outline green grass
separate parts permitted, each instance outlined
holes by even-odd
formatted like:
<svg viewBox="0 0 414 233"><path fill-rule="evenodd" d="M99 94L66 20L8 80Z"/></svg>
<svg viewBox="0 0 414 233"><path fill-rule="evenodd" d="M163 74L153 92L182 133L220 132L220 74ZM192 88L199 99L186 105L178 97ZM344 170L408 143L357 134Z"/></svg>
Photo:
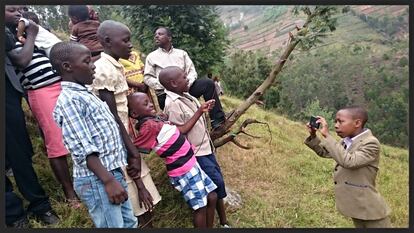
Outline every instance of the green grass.
<svg viewBox="0 0 414 233"><path fill-rule="evenodd" d="M251 125L247 127L247 132L263 138L253 139L243 135L238 138L243 144L253 146L252 150L243 150L231 143L217 149L217 158L220 165L225 179L226 185L240 194L243 201L242 207L228 212L228 218L233 227L254 228L259 227L282 228L319 228L332 227L336 228L353 227L352 221L338 213L335 207L332 173L335 162L332 160L320 158L304 145L303 141L307 136L307 131L303 123L291 121L284 117L261 109L253 105L241 119L252 118L267 122L270 126L271 136L266 125ZM391 220L394 227L408 227L408 150L386 146L382 146L382 154L377 182L378 189L392 209ZM53 207L61 218L58 228L78 228L93 227L86 209L76 210L71 209L63 202L64 196L59 184L55 181L43 149L42 142L38 134L37 127L29 112L27 119L29 129L35 149L34 165L42 185L50 196ZM154 227L192 227L192 220L191 213L180 194L170 186L165 172L165 168L162 160L154 155L150 155L145 158L150 166L153 178L162 196L162 200L155 208ZM238 105L240 100L225 96L222 100L224 106L227 111ZM34 228L44 228L42 224L31 219Z"/></svg>

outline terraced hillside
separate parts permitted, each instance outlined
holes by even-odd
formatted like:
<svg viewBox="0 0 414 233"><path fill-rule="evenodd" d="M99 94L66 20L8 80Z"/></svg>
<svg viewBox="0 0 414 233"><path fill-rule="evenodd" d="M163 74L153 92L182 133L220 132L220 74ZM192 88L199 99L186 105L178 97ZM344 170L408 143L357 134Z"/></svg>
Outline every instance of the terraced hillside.
<svg viewBox="0 0 414 233"><path fill-rule="evenodd" d="M289 38L288 32L294 30L296 26L300 27L303 25L305 17L303 15L297 16L292 15L291 10L294 6L220 6L219 9L222 20L230 30L230 37L233 49L241 49L246 51L257 50L262 50L269 54L278 49L285 46ZM379 39L404 39L408 38L408 17L402 17L408 14L408 6L401 5L389 6L382 6L362 5L360 6L351 6L351 11L347 14L338 15L338 19L340 23L337 27L342 29L339 35L336 31L330 41L330 43L336 40L345 40L347 36L353 37L354 40L356 35L361 35L366 34L367 30L373 30L385 37ZM398 19L399 25L390 23ZM277 15L272 17L272 13L276 13ZM393 35L386 35L391 31Z"/></svg>

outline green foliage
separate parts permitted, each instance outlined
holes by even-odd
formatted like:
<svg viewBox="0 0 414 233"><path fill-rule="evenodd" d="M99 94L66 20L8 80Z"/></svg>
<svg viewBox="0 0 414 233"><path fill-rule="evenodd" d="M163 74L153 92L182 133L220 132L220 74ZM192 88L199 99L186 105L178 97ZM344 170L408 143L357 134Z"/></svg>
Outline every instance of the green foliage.
<svg viewBox="0 0 414 233"><path fill-rule="evenodd" d="M67 12L68 6L66 5L32 5L28 6L29 10L32 11L37 14L38 17L41 25L52 29L56 31L68 31L68 27L69 17L67 16Z"/></svg>
<svg viewBox="0 0 414 233"><path fill-rule="evenodd" d="M332 17L339 12L340 7L336 6L321 6L295 6L292 11L294 15L298 15L300 11L301 12L305 13L308 18L312 18L312 22L306 27L306 31L305 31L294 39L299 40L298 46L304 50L308 50L318 44L322 43L321 37L322 38L326 37L328 32L336 31L337 19L338 18Z"/></svg>
<svg viewBox="0 0 414 233"><path fill-rule="evenodd" d="M271 63L262 53L258 52L255 53L251 52L238 51L235 53L230 55L228 59L223 66L220 71L221 78L223 82L226 93L242 98L247 98L259 86L271 71Z"/></svg>
<svg viewBox="0 0 414 233"><path fill-rule="evenodd" d="M263 17L263 22L270 21L274 21L282 15L286 13L288 9L288 6L281 5L279 6L271 6L265 9Z"/></svg>
<svg viewBox="0 0 414 233"><path fill-rule="evenodd" d="M370 106L370 110L369 115L371 117L369 125L378 136L381 141L390 144L398 146L406 147L408 144L408 109L407 102L408 100L404 98L405 93L396 92L392 92L392 93L382 96L377 99L373 100L373 102ZM404 91L408 93L408 89Z"/></svg>
<svg viewBox="0 0 414 233"><path fill-rule="evenodd" d="M395 66L390 61L386 66L375 70L366 68L361 71L366 75L366 84L363 89L365 94L365 98L367 102L369 117L368 125L374 131L381 142L393 145L404 147L408 146L408 77L408 67L403 67Z"/></svg>
<svg viewBox="0 0 414 233"><path fill-rule="evenodd" d="M121 22L127 24L125 18L120 14L121 10L121 6L119 5L92 5L92 7L99 15L99 19L102 23L105 20L112 20ZM131 31L134 31L133 27L132 29L131 27Z"/></svg>
<svg viewBox="0 0 414 233"><path fill-rule="evenodd" d="M49 27L55 31L65 32L69 33L68 23L70 19L67 12L68 9L68 5L29 5L29 10L34 12L37 14L42 25ZM105 20L110 19L122 22L126 21L120 16L119 11L120 5L92 5L93 9L99 14L99 18L101 22Z"/></svg>
<svg viewBox="0 0 414 233"><path fill-rule="evenodd" d="M390 16L386 15L385 16L381 18L374 16L368 16L364 14L360 14L359 17L361 20L365 21L368 25L376 30L384 33L390 37L393 37L402 28L407 24L408 20L408 16L404 15L400 15L395 20L394 16L392 19Z"/></svg>
<svg viewBox="0 0 414 233"><path fill-rule="evenodd" d="M404 147L408 147L408 61L407 56L408 41L391 41L372 30L367 26L354 30L353 25L361 22L350 14L345 17L337 17L338 22L317 16L315 23L309 24L309 28L315 28L298 36L300 40L307 40L308 35L317 32L321 28L330 31L329 25L340 24L337 31L324 40L327 46L315 47L316 43L307 43L314 48L308 51L295 52L290 55L287 64L277 78L278 84L268 89L263 98L266 108L274 108L280 113L285 114L291 118L302 121L308 120L309 115L315 115L319 112L329 118L330 126L333 127L332 120L333 114L341 108L348 105L361 105L367 109L370 117L367 127L371 128L382 143ZM250 96L253 92L270 73L255 69L258 63L257 54L238 51L228 57L222 71L222 77L225 82L228 93L243 98ZM317 11L322 15L334 17L335 9L300 6L293 9L297 14L301 10L310 17ZM261 64L272 64L268 57L262 56ZM272 54L272 61L278 58L283 51L279 51ZM390 25L399 19L390 17L386 20ZM260 18L250 24L263 20Z"/></svg>
<svg viewBox="0 0 414 233"><path fill-rule="evenodd" d="M377 58L372 56L371 47L377 48L375 44L356 43L341 45L322 47L315 51L306 52L296 55L294 61L278 76L279 84L271 87L263 96L266 108L276 108L278 112L285 114L294 119L302 121L307 121L310 115L322 115L328 119L329 127L333 127L333 115L341 108L348 105L361 105L367 108L370 119L367 125L383 143L404 147L408 146L408 66L401 67L393 64L399 64L401 59L392 59L399 50L386 50L383 54L379 53ZM242 98L248 97L261 83L269 74L271 61L260 53L238 51L228 57L221 72L222 77L227 93ZM404 49L401 44L394 44L394 48ZM377 61L386 54L389 60Z"/></svg>
<svg viewBox="0 0 414 233"><path fill-rule="evenodd" d="M407 57L403 57L399 60L398 64L400 67L404 67L408 65L408 58Z"/></svg>
<svg viewBox="0 0 414 233"><path fill-rule="evenodd" d="M286 113L296 119L301 119L301 113L307 108L308 100L317 99L325 109L334 113L342 107L349 105L361 105L366 107L370 117L368 126L374 131L381 142L404 147L408 146L408 67L395 66L393 61L377 61L382 56L373 57L362 43L351 45L336 46L321 48L317 51L318 56L303 53L294 64L281 73L280 100L277 106L279 110ZM387 51L390 57L395 57L395 52Z"/></svg>
<svg viewBox="0 0 414 233"><path fill-rule="evenodd" d="M147 54L155 49L153 40L155 29L160 26L165 26L170 28L173 33L173 46L187 51L193 62L199 75L207 72L212 66L221 62L225 54L225 49L229 42L226 38L227 32L220 20L215 7L206 5L132 5L130 6L122 6L121 11L122 15L128 20L131 27L135 29L133 35L138 41L143 52Z"/></svg>
<svg viewBox="0 0 414 233"><path fill-rule="evenodd" d="M321 107L318 99L316 97L314 100L310 100L307 105L301 113L301 115L304 121L308 121L311 115L312 116L321 116L325 118L331 130L335 129L334 128L334 123L333 125L334 119L334 112L327 109L329 108L325 107Z"/></svg>

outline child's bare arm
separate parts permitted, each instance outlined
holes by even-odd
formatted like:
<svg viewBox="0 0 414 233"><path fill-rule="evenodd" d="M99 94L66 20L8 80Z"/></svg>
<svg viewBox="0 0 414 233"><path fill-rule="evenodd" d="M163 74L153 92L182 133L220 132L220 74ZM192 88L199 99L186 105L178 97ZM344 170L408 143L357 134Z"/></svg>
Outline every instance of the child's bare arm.
<svg viewBox="0 0 414 233"><path fill-rule="evenodd" d="M22 69L26 67L30 62L32 59L32 57L34 49L34 44L36 36L38 32L39 28L37 24L30 20L29 21L29 25L26 29L26 35L27 37L25 43L23 47L20 51L13 50L9 52L8 53L9 57L13 63Z"/></svg>
<svg viewBox="0 0 414 233"><path fill-rule="evenodd" d="M185 134L190 131L195 124L205 111L206 112L207 112L213 108L215 100L212 99L203 103L195 113L187 122L182 125L177 125L177 127L181 133Z"/></svg>
<svg viewBox="0 0 414 233"><path fill-rule="evenodd" d="M139 91L142 92L146 92L148 88L149 87L144 84L145 83L141 83L131 80L127 79L128 86L134 88L135 88Z"/></svg>
<svg viewBox="0 0 414 233"><path fill-rule="evenodd" d="M114 93L106 89L101 89L103 90L99 90L99 95L100 99L106 102L112 114L114 115L115 119L119 126L121 136L124 143L126 147L128 154L128 166L132 165L131 166L131 170L128 172L128 176L130 171L133 173L131 177L131 178L140 177L141 167L141 156L138 151L133 144L118 114L115 100ZM129 162L135 162L133 163L129 164L131 163Z"/></svg>
<svg viewBox="0 0 414 233"><path fill-rule="evenodd" d="M27 19L21 18L18 24L17 29L17 37L19 41L23 43L22 40L24 40L24 37L23 37L25 30L26 26L29 26L29 21Z"/></svg>
<svg viewBox="0 0 414 233"><path fill-rule="evenodd" d="M117 112L116 103L114 93L106 89L102 89L104 90L99 90L99 95L102 100L106 102L115 118L116 122L118 123L122 138L127 150L128 154L127 158L128 162L127 171L128 175L133 179L138 189L139 196L140 198L139 202L144 202L144 205L149 206L153 206L152 198L142 182L141 177L141 156L137 149L133 144L119 116ZM146 192L149 195L145 195Z"/></svg>
<svg viewBox="0 0 414 233"><path fill-rule="evenodd" d="M105 190L108 195L109 201L112 203L116 204L120 204L127 200L128 196L127 192L122 186L114 177L111 173L108 172L102 164L97 154L96 153L92 153L86 157L87 167L101 180L105 187Z"/></svg>

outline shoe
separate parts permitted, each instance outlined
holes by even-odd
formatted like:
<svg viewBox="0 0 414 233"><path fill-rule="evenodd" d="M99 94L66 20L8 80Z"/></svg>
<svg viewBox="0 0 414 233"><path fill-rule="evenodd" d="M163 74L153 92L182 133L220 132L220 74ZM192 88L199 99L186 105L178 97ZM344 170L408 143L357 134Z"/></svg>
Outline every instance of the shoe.
<svg viewBox="0 0 414 233"><path fill-rule="evenodd" d="M53 210L50 210L42 214L36 214L34 215L36 219L40 220L42 222L47 225L55 225L59 223L60 221L59 217L56 214Z"/></svg>
<svg viewBox="0 0 414 233"><path fill-rule="evenodd" d="M11 224L7 224L7 227L16 228L30 228L30 224L29 221L26 216L16 221Z"/></svg>
<svg viewBox="0 0 414 233"><path fill-rule="evenodd" d="M224 225L220 225L220 228L233 228L231 226L227 224L222 224Z"/></svg>

